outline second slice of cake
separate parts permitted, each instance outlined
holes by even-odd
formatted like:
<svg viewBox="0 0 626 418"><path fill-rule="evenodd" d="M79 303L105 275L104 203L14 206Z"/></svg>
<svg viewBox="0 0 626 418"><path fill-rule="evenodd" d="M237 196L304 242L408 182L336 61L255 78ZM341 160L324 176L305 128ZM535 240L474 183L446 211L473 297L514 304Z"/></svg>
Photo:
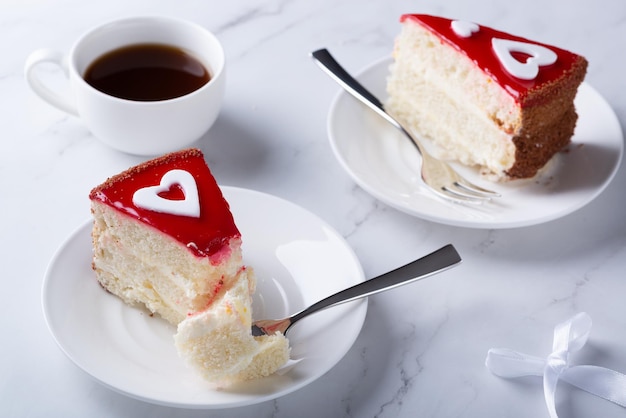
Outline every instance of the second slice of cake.
<svg viewBox="0 0 626 418"><path fill-rule="evenodd" d="M385 107L409 129L431 140L445 151L443 157L457 160L466 165L477 166L489 177L499 180L533 177L553 156L570 142L577 120L577 115L573 101L586 72L587 62L584 57L553 46L533 41L474 23L427 15L410 14L401 17L402 30L395 43L394 60L387 86L389 100Z"/></svg>

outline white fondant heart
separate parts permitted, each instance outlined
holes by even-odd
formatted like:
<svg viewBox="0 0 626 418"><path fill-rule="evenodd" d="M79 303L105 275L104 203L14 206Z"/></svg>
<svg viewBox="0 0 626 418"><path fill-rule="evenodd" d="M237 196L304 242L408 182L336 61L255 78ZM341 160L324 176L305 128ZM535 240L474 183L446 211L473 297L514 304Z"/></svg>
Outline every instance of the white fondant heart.
<svg viewBox="0 0 626 418"><path fill-rule="evenodd" d="M460 37L465 38L471 37L473 33L479 32L479 25L472 22L463 21L457 20L451 21L451 27L453 31L456 35Z"/></svg>
<svg viewBox="0 0 626 418"><path fill-rule="evenodd" d="M557 54L553 51L540 45L523 42L493 38L492 41L492 47L496 55L507 72L517 78L525 80L533 80L538 74L540 66L550 65L556 62L557 58ZM525 62L521 62L512 55L512 51L526 54L530 56Z"/></svg>
<svg viewBox="0 0 626 418"><path fill-rule="evenodd" d="M137 207L152 211L177 215L192 217L200 217L200 208L197 187L195 180L189 172L179 169L175 169L164 174L159 185L145 187L137 190L133 195L133 204ZM182 189L184 196L184 200L175 200L162 197L158 194L169 191L173 185L179 185Z"/></svg>

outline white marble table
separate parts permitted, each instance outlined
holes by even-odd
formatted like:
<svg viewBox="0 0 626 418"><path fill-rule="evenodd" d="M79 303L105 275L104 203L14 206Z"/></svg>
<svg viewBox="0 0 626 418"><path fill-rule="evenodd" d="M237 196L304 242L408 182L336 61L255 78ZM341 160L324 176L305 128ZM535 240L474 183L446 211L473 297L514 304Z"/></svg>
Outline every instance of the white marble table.
<svg viewBox="0 0 626 418"><path fill-rule="evenodd" d="M0 126L1 260L4 289L0 292L2 347L0 366L0 416L7 417L201 417L318 416L347 417L548 417L539 377L506 381L492 375L483 365L489 347L509 347L538 356L550 353L554 325L584 310L594 321L590 341L572 362L600 365L626 373L626 223L623 216L626 199L626 171L620 170L612 184L593 202L572 214L542 225L506 230L467 229L436 224L411 217L378 202L354 184L333 157L326 135L327 110L338 89L308 58L308 51L327 46L354 72L388 53L399 27L398 16L405 12L431 13L479 22L566 47L586 56L591 63L586 81L600 92L618 114L622 128L626 122L625 81L626 2L618 0L572 3L566 0L512 2L447 0L418 2L353 0L188 2L111 0L94 4L73 0L6 0L0 4ZM88 191L104 178L142 160L107 149L92 137L78 120L53 109L28 90L21 71L28 52L43 45L65 50L86 29L107 19L136 14L165 14L191 19L213 30L226 46L228 65L227 98L217 123L200 144L220 184L259 190L293 201L327 221L345 237L359 257L367 276L375 276L451 241L465 258L461 267L407 288L371 297L363 330L348 354L332 370L308 386L281 398L250 407L217 411L182 410L148 404L121 395L98 384L65 357L46 328L41 307L41 286L48 262L69 233L89 217ZM623 408L561 383L557 398L560 417L624 417Z"/></svg>

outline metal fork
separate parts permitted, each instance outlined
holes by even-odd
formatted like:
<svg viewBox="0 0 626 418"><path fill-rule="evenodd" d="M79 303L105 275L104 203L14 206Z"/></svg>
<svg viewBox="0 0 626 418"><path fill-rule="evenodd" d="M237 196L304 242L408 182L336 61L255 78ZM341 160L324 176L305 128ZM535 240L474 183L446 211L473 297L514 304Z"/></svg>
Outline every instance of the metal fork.
<svg viewBox="0 0 626 418"><path fill-rule="evenodd" d="M309 315L330 307L365 297L425 278L450 268L460 263L462 259L453 245L449 244L417 260L379 276L358 284L325 298L294 315L288 318L276 320L263 320L255 321L252 325L252 336L270 335L279 331L284 334L297 321Z"/></svg>
<svg viewBox="0 0 626 418"><path fill-rule="evenodd" d="M321 68L345 89L349 93L365 104L410 139L422 157L421 178L426 185L439 196L458 202L471 203L480 203L501 195L499 193L483 188L472 183L456 172L449 164L434 157L427 152L419 141L417 137L404 128L401 123L384 110L383 103L364 87L341 66L326 49L321 49L311 53L311 56Z"/></svg>

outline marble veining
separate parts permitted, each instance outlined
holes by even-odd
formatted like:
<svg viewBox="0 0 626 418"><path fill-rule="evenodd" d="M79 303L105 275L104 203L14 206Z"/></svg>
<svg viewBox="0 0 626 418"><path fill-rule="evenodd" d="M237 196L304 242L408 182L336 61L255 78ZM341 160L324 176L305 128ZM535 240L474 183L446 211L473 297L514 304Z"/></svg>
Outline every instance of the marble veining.
<svg viewBox="0 0 626 418"><path fill-rule="evenodd" d="M480 23L559 45L585 55L591 64L586 81L601 93L614 109L624 129L626 110L623 76L626 57L621 51L626 34L626 3L621 0L601 0L573 5L567 0L511 2L444 0L405 1L305 0L234 0L229 2L138 0L89 3L77 1L10 0L0 3L0 113L0 182L1 198L0 239L5 289L0 294L0 328L4 334L0 371L0 416L15 417L296 417L548 417L540 379L505 380L492 375L483 365L489 347L507 347L538 356L550 353L554 325L585 310L594 321L588 345L575 357L576 364L596 364L626 373L626 279L626 223L622 212L626 195L626 175L622 167L611 185L594 201L574 213L546 224L510 230L468 229L435 224L404 214L374 199L352 181L332 155L326 133L327 111L338 89L308 58L309 51L327 46L352 72L390 54L402 12L430 13ZM445 274L370 298L365 324L353 347L333 369L304 388L283 397L252 406L225 410L186 410L154 405L125 397L97 383L71 363L57 347L44 323L40 299L42 279L52 255L70 233L89 217L88 191L107 177L143 160L105 148L78 120L53 109L30 92L23 77L23 64L30 51L43 46L67 51L77 37L92 26L121 16L160 13L192 20L216 32L227 54L227 93L222 111L214 127L198 142L220 184L259 190L285 198L315 213L343 235L356 253L368 278L376 276L451 242L457 247L465 262ZM626 410L560 383L556 406L561 418L622 417ZM57 68L43 70L62 89L65 85Z"/></svg>

